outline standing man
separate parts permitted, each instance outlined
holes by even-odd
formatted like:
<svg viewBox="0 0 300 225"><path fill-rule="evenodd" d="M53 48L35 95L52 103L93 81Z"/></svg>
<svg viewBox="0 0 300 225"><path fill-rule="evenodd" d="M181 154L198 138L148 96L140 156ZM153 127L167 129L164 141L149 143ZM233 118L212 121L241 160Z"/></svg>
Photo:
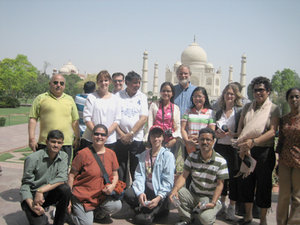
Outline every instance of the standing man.
<svg viewBox="0 0 300 225"><path fill-rule="evenodd" d="M128 153L129 151L130 173L133 180L136 167L138 163L138 159L136 155L144 151L143 140L144 133L143 131L143 127L147 120L148 116L148 110L147 99L146 95L139 91L141 79L140 75L133 71L132 71L127 74L125 78L125 82L127 86L125 90L121 90L116 94L121 100L121 120L119 126L117 127L118 139L116 147L116 154L120 165L119 172L119 179L125 182L128 171L127 165L128 161Z"/></svg>
<svg viewBox="0 0 300 225"><path fill-rule="evenodd" d="M113 93L115 94L120 91L123 90L124 82L124 74L120 72L118 72L113 74L112 73L113 87L114 85Z"/></svg>
<svg viewBox="0 0 300 225"><path fill-rule="evenodd" d="M179 84L178 84L174 86L175 90L175 93L174 102L180 109L180 115L183 116L187 109L189 109L192 105L191 97L192 93L196 87L195 86L191 84L190 79L191 74L189 66L185 65L180 65L176 71L176 73Z"/></svg>
<svg viewBox="0 0 300 225"><path fill-rule="evenodd" d="M64 140L64 136L62 132L58 130L53 130L48 133L46 144L46 148L40 150L31 154L25 159L24 170L20 192L22 200L21 204L22 208L25 213L30 225L48 225L48 219L45 213L45 208L56 203L56 211L54 221L54 225L63 225L65 220L65 213L71 197L71 191L68 185L65 183L68 179L68 155L64 152L60 151L63 145Z"/></svg>
<svg viewBox="0 0 300 225"><path fill-rule="evenodd" d="M215 141L215 132L209 128L205 128L199 131L199 136L198 140L200 151L197 151L190 154L185 161L183 174L179 176L170 195L170 199L173 203L173 197L179 198L180 204L178 209L181 221L176 224L179 225L192 224L192 214L193 210L198 208L198 212L197 216L202 225L209 225L214 223L216 219L216 215L221 208L221 204L218 200L222 192L224 180L229 178L226 160L220 155L213 150L213 148ZM189 190L187 188L183 187L189 174L191 174L192 180ZM200 206L204 207L201 210Z"/></svg>
<svg viewBox="0 0 300 225"><path fill-rule="evenodd" d="M49 83L49 91L39 95L35 99L31 108L29 116L28 132L29 134L29 147L34 151L45 148L46 146L46 138L49 131L57 129L63 132L65 138L64 140L64 144L61 149L68 154L68 165L71 159L72 153L72 145L75 133L75 138L74 147L76 148L79 144L80 140L80 136L78 122L79 117L77 109L74 101L72 97L64 93L65 85L65 79L61 74L57 74L53 75ZM40 133L38 143L36 142L35 137L35 132L38 119L40 120Z"/></svg>
<svg viewBox="0 0 300 225"><path fill-rule="evenodd" d="M84 93L82 94L77 94L75 98L75 102L79 115L79 123L80 135L81 137L86 128L85 122L83 120L83 111L87 97L89 93L93 93L95 90L96 86L95 82L91 81L88 81L84 83L84 88L83 86Z"/></svg>

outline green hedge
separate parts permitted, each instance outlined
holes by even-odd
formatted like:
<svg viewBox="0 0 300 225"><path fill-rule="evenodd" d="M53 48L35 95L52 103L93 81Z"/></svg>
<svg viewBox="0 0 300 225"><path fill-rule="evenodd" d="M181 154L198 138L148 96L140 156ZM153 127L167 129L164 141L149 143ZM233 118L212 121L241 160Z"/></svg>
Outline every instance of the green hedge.
<svg viewBox="0 0 300 225"><path fill-rule="evenodd" d="M15 108L20 107L20 103L18 99L10 96L1 96L0 99L0 108Z"/></svg>

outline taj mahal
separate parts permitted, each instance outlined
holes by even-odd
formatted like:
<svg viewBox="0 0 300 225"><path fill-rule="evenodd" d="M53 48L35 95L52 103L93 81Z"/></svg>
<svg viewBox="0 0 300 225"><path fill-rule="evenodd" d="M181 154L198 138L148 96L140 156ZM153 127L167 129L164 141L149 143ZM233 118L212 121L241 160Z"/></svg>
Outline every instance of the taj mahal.
<svg viewBox="0 0 300 225"><path fill-rule="evenodd" d="M222 91L220 87L222 75L221 68L215 69L212 63L207 61L207 54L203 48L199 46L200 45L194 41L181 53L181 62L176 62L172 68L167 67L165 73L165 81L168 81L174 84L178 84L176 73L177 68L181 65L186 65L190 67L191 74L191 83L196 86L201 86L205 87L209 96L210 100L216 100L220 96ZM148 53L149 52L145 51L143 57L142 82L142 92L146 94L148 93ZM243 88L242 91L242 95L245 96L246 94L246 87L245 83L246 71L246 54L242 55L241 66L240 81L239 81ZM158 75L158 64L156 63L154 64L153 87L153 96L159 96ZM233 82L233 67L229 65L228 83Z"/></svg>

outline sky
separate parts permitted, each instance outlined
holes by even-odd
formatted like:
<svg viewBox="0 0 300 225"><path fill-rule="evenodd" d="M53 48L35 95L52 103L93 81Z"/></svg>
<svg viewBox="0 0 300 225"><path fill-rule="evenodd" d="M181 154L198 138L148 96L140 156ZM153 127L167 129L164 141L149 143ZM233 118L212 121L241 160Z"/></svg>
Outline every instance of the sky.
<svg viewBox="0 0 300 225"><path fill-rule="evenodd" d="M164 81L166 66L173 68L174 63L181 60L181 54L193 41L195 36L197 42L207 53L208 62L212 63L216 69L221 68L222 74L221 88L227 85L229 65L233 66L233 80L238 82L241 69L241 57L244 53L247 57L246 78L247 85L255 76L265 76L271 79L273 74L278 70L289 68L300 74L300 0L212 0L208 1L198 0L154 0L150 1L138 0L44 0L0 0L0 60L7 58L14 58L19 54L25 54L31 63L41 71L45 62L50 63L46 73L51 74L53 68L59 69L70 60L78 68L80 73L96 73L105 69L112 73L119 71L125 73L133 70L142 75L143 57L143 52L148 51L148 69L149 85L148 90L152 89L152 78L154 71L154 63L158 62L160 83Z"/></svg>

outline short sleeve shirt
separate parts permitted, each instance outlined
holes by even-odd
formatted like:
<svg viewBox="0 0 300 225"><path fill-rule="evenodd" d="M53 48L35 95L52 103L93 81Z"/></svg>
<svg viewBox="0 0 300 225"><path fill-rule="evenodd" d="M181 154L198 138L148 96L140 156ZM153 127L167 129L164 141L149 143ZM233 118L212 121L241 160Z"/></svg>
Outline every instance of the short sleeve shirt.
<svg viewBox="0 0 300 225"><path fill-rule="evenodd" d="M70 95L63 93L61 97L57 98L49 92L46 92L36 97L31 108L29 116L31 118L40 119L40 132L39 139L38 143L46 145L46 141L48 133L52 130L56 129L62 131L64 135L64 145L72 145L74 132L73 134L72 122L79 119L78 111L75 103L73 99Z"/></svg>
<svg viewBox="0 0 300 225"><path fill-rule="evenodd" d="M130 97L127 93L126 89L120 91L115 95L120 98L121 110L121 118L120 125L119 125L122 130L127 133L131 131L131 130L140 118L140 116L148 116L148 107L147 98L145 94L138 90L136 94L135 95ZM140 129L140 130L135 133L133 139L136 141L142 141L144 133L143 132L143 128Z"/></svg>

